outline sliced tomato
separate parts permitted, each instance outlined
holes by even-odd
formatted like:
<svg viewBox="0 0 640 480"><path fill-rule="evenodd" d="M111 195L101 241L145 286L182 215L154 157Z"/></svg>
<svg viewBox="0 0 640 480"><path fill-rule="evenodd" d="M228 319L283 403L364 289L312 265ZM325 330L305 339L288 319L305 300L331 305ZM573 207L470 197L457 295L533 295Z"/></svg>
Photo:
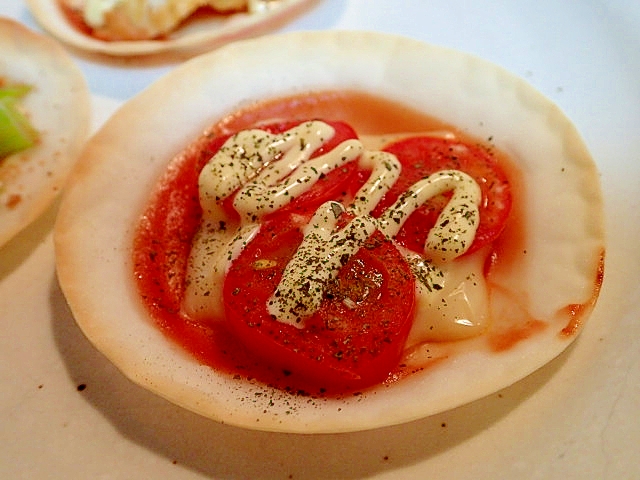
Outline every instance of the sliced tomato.
<svg viewBox="0 0 640 480"><path fill-rule="evenodd" d="M399 179L379 203L372 213L376 217L380 216L385 209L394 203L398 196L418 181L440 170L449 169L461 170L474 178L479 185L482 192L481 203L479 207L480 221L474 241L467 252L471 253L496 239L504 229L512 204L511 190L507 176L494 157L486 147L464 143L454 140L432 137L413 137L390 144L384 150L395 155L402 165L402 171ZM428 234L448 200L448 195L441 195L431 199L409 217L401 230L396 237L396 241L408 248L419 253L423 251L425 242Z"/></svg>
<svg viewBox="0 0 640 480"><path fill-rule="evenodd" d="M412 323L415 292L414 280L408 265L394 245L376 231L368 241L343 267L336 278L326 287L320 310L305 320L303 329L281 322L271 316L267 309L267 301L276 289L284 269L303 239L300 227L308 221L307 216L281 215L262 224L259 232L232 264L225 280L223 295L226 317L230 327L249 350L267 362L323 388L360 388L382 382L398 364Z"/></svg>

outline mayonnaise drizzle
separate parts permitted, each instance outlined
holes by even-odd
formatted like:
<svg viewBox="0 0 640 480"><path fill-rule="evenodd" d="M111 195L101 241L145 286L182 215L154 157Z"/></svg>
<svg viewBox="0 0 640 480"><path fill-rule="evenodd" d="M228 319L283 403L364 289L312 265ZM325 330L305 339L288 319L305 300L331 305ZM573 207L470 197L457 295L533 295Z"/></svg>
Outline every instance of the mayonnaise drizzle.
<svg viewBox="0 0 640 480"><path fill-rule="evenodd" d="M239 189L234 200L234 207L246 221L255 222L265 215L274 212L311 188L316 181L333 170L359 157L363 150L362 144L356 140L347 140L332 150L311 160L313 153L334 136L334 128L323 122L314 121L301 124L281 134L273 134L257 129L242 131L232 136L212 158L202 170L199 177L200 202L208 218L212 221L225 221L226 217L220 202Z"/></svg>
<svg viewBox="0 0 640 480"><path fill-rule="evenodd" d="M475 180L464 172L453 170L443 170L415 183L376 219L369 215L378 202L397 180L401 169L400 164L394 156L384 152L366 152L361 161L363 167L373 169L369 179L358 192L350 209L358 215L341 230L331 235L338 215L333 219L330 212L341 212L333 202L327 202L320 208L305 230L305 235L302 243L287 266L276 290L269 300L267 310L281 322L303 327L305 317L316 311L322 301L327 282L335 277L348 258L355 253L377 228L389 239L393 240L411 214L432 197L453 190L452 197L440 214L425 243L425 253L427 257L443 261L450 261L466 252L475 237L479 218L478 207L481 197L481 191ZM407 251L405 255L417 280L429 291L442 275L438 267L418 256Z"/></svg>
<svg viewBox="0 0 640 480"><path fill-rule="evenodd" d="M395 156L389 153L380 151L366 151L360 158L359 163L362 168L373 170L369 178L356 194L352 203L348 209L356 215L362 215L370 213L397 180L401 171L401 165Z"/></svg>
<svg viewBox="0 0 640 480"><path fill-rule="evenodd" d="M481 197L481 192L480 188L473 178L463 172L455 170L444 170L435 173L413 185L404 193L379 217L379 228L388 238L394 238L412 213L432 197L450 191L454 192L452 197L439 215L434 226L429 233L424 248L425 254L430 258L445 261L450 261L466 252L474 239L479 221L479 214L478 207Z"/></svg>
<svg viewBox="0 0 640 480"><path fill-rule="evenodd" d="M346 227L334 232L339 217L345 210L341 203L330 201L320 207L304 230L304 239L295 254L286 267L280 283L268 302L267 310L281 322L301 326L304 318L314 313L321 304L327 283L336 276L349 257L356 253L369 236L373 234L377 227L375 219L369 216L359 216L352 220Z"/></svg>
<svg viewBox="0 0 640 480"><path fill-rule="evenodd" d="M286 267L278 287L268 301L267 310L280 321L302 328L306 317L314 313L322 302L326 286L338 273L349 257L356 253L376 228L392 241L410 215L431 197L451 191L451 198L428 235L423 256L399 248L409 263L421 290L431 292L442 287L444 274L437 264L452 260L466 252L474 239L479 221L478 207L481 197L480 188L470 176L457 170L440 171L414 184L377 219L369 215L398 178L402 168L396 157L388 152L365 151L359 140L348 140L328 152L313 159L311 155L335 134L333 128L324 122L315 121L304 123L281 134L273 134L257 129L243 131L231 137L206 165L199 177L200 199L208 226L224 225L227 219L221 201L237 191L233 206L241 215L241 231L254 233L261 217L282 207L307 190L321 177L336 168L357 159L361 167L372 171L368 179L355 196L348 208L335 201L327 202L320 207L304 230L303 241ZM220 269L224 257L229 261L239 253L253 234L230 237L228 233L208 254L216 258L213 290L221 292L224 277ZM355 217L343 228L334 232L338 218L346 210ZM212 286L210 277L206 288Z"/></svg>

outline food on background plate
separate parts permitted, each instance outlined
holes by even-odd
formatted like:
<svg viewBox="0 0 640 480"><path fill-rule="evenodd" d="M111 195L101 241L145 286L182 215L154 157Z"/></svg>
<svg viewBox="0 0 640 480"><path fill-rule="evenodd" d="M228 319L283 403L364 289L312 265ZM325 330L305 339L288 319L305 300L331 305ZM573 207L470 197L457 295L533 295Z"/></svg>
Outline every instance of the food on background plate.
<svg viewBox="0 0 640 480"><path fill-rule="evenodd" d="M22 25L10 19L0 18L0 227L0 246L6 243L44 211L59 192L88 134L89 122L89 92L82 74L62 47L52 40L31 31Z"/></svg>
<svg viewBox="0 0 640 480"><path fill-rule="evenodd" d="M227 15L243 11L255 15L277 6L278 1L216 0L167 0L159 3L148 0L119 0L108 2L97 0L58 0L61 7L72 23L77 23L79 28L86 30L89 35L108 41L135 40L148 40L165 36L177 29L180 24L199 11L210 10L203 15Z"/></svg>
<svg viewBox="0 0 640 480"><path fill-rule="evenodd" d="M602 204L596 167L574 127L558 108L523 81L478 58L399 37L363 32L306 32L241 42L188 62L124 105L86 146L62 205L55 231L58 277L76 320L89 339L132 380L178 404L216 420L250 428L295 432L333 432L367 429L404 422L449 409L507 387L552 360L574 340L594 307L603 278L604 246ZM437 204L456 204L457 215L443 217ZM324 243L349 247L333 258ZM279 171L281 157L295 169L290 176ZM442 304L458 303L442 314ZM442 245L460 239L453 250ZM288 193L296 199L279 203ZM317 269L317 260L331 266ZM373 342L366 332L381 336Z"/></svg>
<svg viewBox="0 0 640 480"><path fill-rule="evenodd" d="M172 52L190 56L216 47L224 43L244 37L257 36L275 28L298 15L315 0L164 0L159 2L151 0L118 0L106 2L98 0L26 0L35 18L45 29L65 43L84 50L118 56L145 55Z"/></svg>
<svg viewBox="0 0 640 480"><path fill-rule="evenodd" d="M30 86L22 84L7 84L6 79L0 78L0 161L10 155L32 147L34 146L38 139L38 133L33 127L25 114L21 111L20 104L20 100L31 90Z"/></svg>

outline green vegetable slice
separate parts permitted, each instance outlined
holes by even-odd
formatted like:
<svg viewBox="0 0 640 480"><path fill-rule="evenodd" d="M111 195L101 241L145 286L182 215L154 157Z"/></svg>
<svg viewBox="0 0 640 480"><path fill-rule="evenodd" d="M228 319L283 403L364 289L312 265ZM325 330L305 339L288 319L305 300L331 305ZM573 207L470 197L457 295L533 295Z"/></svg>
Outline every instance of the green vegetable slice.
<svg viewBox="0 0 640 480"><path fill-rule="evenodd" d="M0 88L0 158L4 157L31 147L35 144L38 138L38 133L24 114L18 109L17 104L18 99L28 93L30 87L23 85L17 85Z"/></svg>
<svg viewBox="0 0 640 480"><path fill-rule="evenodd" d="M30 85L18 84L6 86L0 88L0 99L9 98L18 98L22 97L28 93L31 89Z"/></svg>

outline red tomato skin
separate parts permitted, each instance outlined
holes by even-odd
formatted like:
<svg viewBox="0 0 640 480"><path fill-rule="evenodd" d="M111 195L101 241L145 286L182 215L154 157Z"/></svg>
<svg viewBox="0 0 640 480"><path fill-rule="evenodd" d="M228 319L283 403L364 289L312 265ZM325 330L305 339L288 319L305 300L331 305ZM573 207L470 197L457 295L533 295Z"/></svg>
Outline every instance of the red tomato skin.
<svg viewBox="0 0 640 480"><path fill-rule="evenodd" d="M422 136L403 139L386 146L383 150L396 155L402 166L402 173L398 180L373 211L373 216L377 217L414 183L440 170L455 169L463 171L473 177L480 186L482 197L479 208L480 222L474 241L466 253L470 254L495 240L503 231L512 206L512 197L508 177L489 150L485 147L443 138ZM443 195L431 199L409 217L396 238L398 243L418 253L422 252L429 231L435 223L440 212L448 202L448 197Z"/></svg>
<svg viewBox="0 0 640 480"><path fill-rule="evenodd" d="M371 287L370 296L359 303L358 308L350 310L340 298L325 298L318 312L306 320L303 329L274 320L267 311L267 300L276 289L284 268L302 240L299 221L280 217L263 225L258 236L232 264L225 282L223 296L227 320L231 328L249 350L267 362L325 389L359 389L382 382L399 363L412 322L415 297L415 283L408 266L397 249L378 232L373 235L368 246L359 250L342 269L338 277L341 286L349 285L350 274L360 279L382 275L384 279L380 288ZM277 266L261 270L254 269L255 261L265 259L276 262ZM367 272L363 276L353 275L357 270Z"/></svg>

